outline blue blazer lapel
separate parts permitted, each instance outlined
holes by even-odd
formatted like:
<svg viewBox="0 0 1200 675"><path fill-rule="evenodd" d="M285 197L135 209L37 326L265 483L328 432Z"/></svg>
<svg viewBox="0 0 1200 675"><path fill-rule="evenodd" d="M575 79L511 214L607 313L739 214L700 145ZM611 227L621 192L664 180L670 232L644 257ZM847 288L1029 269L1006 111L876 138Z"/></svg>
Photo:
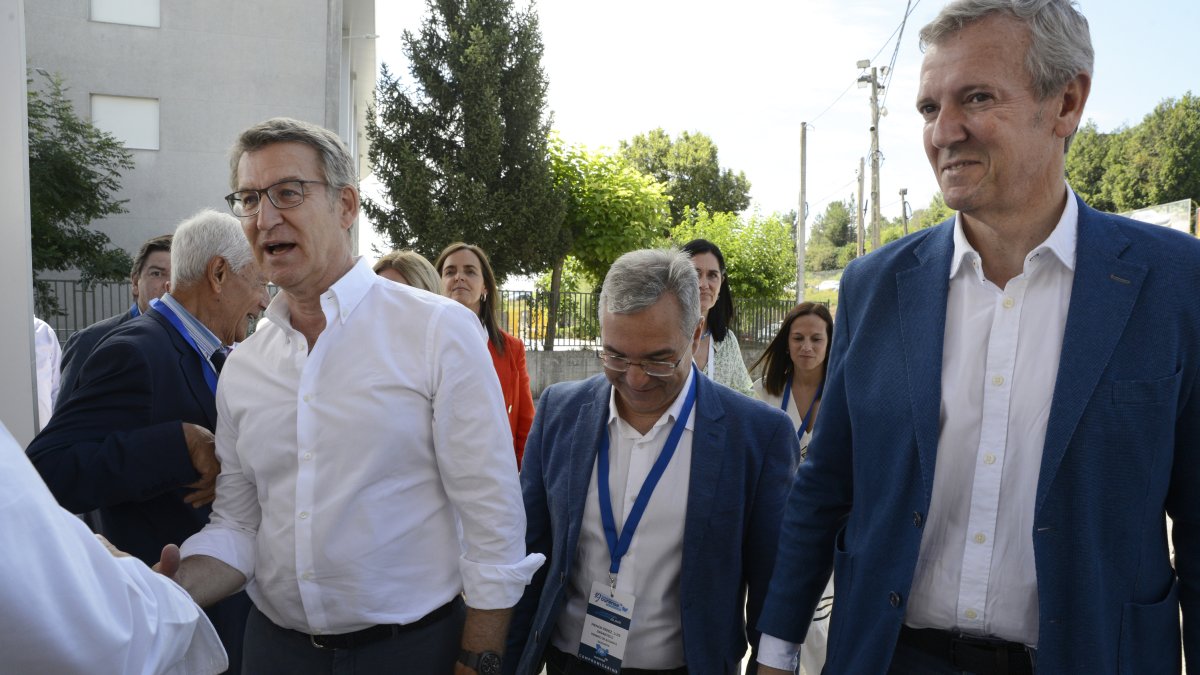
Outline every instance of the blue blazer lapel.
<svg viewBox="0 0 1200 675"><path fill-rule="evenodd" d="M726 427L721 421L724 413L713 384L707 377L697 372L698 383L692 453L684 530L681 593L687 598L691 590L689 568L691 563L703 560L703 543L713 509L719 497L729 499L736 495L718 495L718 485L726 455ZM697 583L706 583L697 579Z"/></svg>
<svg viewBox="0 0 1200 675"><path fill-rule="evenodd" d="M610 385L603 377L595 378L595 386L591 399L582 405L578 411L570 454L567 502L569 509L568 551L572 554L576 549L590 484L602 434L607 433L607 423L609 412Z"/></svg>
<svg viewBox="0 0 1200 675"><path fill-rule="evenodd" d="M207 419L206 428L215 432L217 415L215 405L215 395L209 389L202 372L203 366L197 353L179 332L162 314L151 308L146 313L162 326L170 338L171 344L178 354L180 372L197 404L201 407Z"/></svg>
<svg viewBox="0 0 1200 675"><path fill-rule="evenodd" d="M915 260L913 266L896 272L898 308L909 390L915 432L926 496L931 496L940 426L941 374L950 264L953 253L953 218L943 223L913 250Z"/></svg>
<svg viewBox="0 0 1200 675"><path fill-rule="evenodd" d="M1036 499L1036 510L1040 510L1087 403L1091 400L1101 376L1130 317L1148 268L1118 258L1131 243L1112 222L1079 200L1079 216L1075 272L1058 370L1046 434Z"/></svg>

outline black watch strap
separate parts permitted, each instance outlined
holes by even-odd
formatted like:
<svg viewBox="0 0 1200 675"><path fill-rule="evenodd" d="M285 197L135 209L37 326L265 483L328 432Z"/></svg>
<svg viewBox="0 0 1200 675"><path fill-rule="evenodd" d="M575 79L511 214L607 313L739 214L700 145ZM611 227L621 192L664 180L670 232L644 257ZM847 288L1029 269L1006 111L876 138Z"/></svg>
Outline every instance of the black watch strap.
<svg viewBox="0 0 1200 675"><path fill-rule="evenodd" d="M474 670L482 675L500 675L501 658L498 653L489 651L479 652L474 652L462 649L457 660L464 665Z"/></svg>

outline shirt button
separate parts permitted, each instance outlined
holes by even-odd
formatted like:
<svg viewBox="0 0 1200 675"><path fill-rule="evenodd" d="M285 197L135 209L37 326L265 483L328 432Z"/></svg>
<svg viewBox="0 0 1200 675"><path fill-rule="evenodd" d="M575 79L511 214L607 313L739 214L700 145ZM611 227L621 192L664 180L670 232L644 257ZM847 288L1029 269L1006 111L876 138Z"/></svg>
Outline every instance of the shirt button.
<svg viewBox="0 0 1200 675"><path fill-rule="evenodd" d="M299 518L303 520L308 519L309 515L309 513L305 511L306 512L302 512L299 514Z"/></svg>
<svg viewBox="0 0 1200 675"><path fill-rule="evenodd" d="M1000 375L995 375L992 379L992 383L996 386L1001 386L1005 383L1005 378Z"/></svg>
<svg viewBox="0 0 1200 675"><path fill-rule="evenodd" d="M893 591L889 593L889 602L891 606L895 608L899 606L901 602L901 598L899 594Z"/></svg>
<svg viewBox="0 0 1200 675"><path fill-rule="evenodd" d="M986 453L984 456L984 463L988 465L993 465L996 461L996 456L992 453Z"/></svg>
<svg viewBox="0 0 1200 675"><path fill-rule="evenodd" d="M312 453L310 452L306 452L303 456L304 461L305 460L311 460L312 458Z"/></svg>
<svg viewBox="0 0 1200 675"><path fill-rule="evenodd" d="M982 544L986 542L986 536L981 532L977 533L973 536L973 541L978 544Z"/></svg>
<svg viewBox="0 0 1200 675"><path fill-rule="evenodd" d="M1007 309L1011 309L1015 304L1015 300L1010 297L1005 297L1003 301L1003 307Z"/></svg>
<svg viewBox="0 0 1200 675"><path fill-rule="evenodd" d="M978 615L976 611L972 609L965 610L964 616L968 619L972 620L977 619Z"/></svg>
<svg viewBox="0 0 1200 675"><path fill-rule="evenodd" d="M311 580L313 577L313 573L311 572L305 572L301 577L305 580Z"/></svg>
<svg viewBox="0 0 1200 675"><path fill-rule="evenodd" d="M303 401L306 402L306 403L310 401L312 395L306 394L303 397Z"/></svg>

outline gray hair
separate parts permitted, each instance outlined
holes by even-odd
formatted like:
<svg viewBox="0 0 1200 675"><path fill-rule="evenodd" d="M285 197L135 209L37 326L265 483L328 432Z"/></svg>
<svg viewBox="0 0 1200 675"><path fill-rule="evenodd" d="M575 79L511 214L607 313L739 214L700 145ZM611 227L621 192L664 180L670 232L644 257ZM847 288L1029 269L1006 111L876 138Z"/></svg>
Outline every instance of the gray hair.
<svg viewBox="0 0 1200 675"><path fill-rule="evenodd" d="M645 249L628 252L616 260L610 268L604 280L598 306L601 321L606 311L616 314L632 314L653 305L666 293L672 293L681 305L681 331L686 335L691 335L700 319L699 287L697 274L688 255L676 248L666 249Z"/></svg>
<svg viewBox="0 0 1200 675"><path fill-rule="evenodd" d="M284 117L276 117L257 124L243 131L231 150L231 186L234 191L238 189L238 168L242 155L275 143L290 142L302 143L314 148L319 154L324 179L332 191L348 186L358 187L354 160L341 138L329 130L311 123Z"/></svg>
<svg viewBox="0 0 1200 675"><path fill-rule="evenodd" d="M1094 61L1094 53L1087 20L1072 0L956 0L943 8L936 18L920 30L920 43L922 50L931 45L936 45L966 26L993 14L1007 15L1024 23L1030 29L1031 45L1025 57L1026 69L1031 77L1035 91L1042 100L1060 91L1069 81L1082 73L1092 76Z"/></svg>
<svg viewBox="0 0 1200 675"><path fill-rule="evenodd" d="M174 234L171 249L171 289L184 288L203 279L209 262L213 257L220 256L228 263L233 272L239 272L254 259L252 250L238 220L231 215L210 209L204 209L179 224Z"/></svg>

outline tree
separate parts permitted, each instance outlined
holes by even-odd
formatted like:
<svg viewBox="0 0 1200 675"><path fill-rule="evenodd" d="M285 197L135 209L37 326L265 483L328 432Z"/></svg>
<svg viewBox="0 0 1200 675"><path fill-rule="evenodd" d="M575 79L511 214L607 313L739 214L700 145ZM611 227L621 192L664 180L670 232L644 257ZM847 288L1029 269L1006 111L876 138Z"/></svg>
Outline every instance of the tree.
<svg viewBox="0 0 1200 675"><path fill-rule="evenodd" d="M565 210L553 255L551 283L551 304L545 342L547 351L553 348L563 267L568 255L577 260L581 269L594 283L599 284L611 264L625 252L651 245L668 225L668 201L661 185L631 166L622 157L592 152L581 146L567 144L555 136L549 143L550 157L555 187L564 200Z"/></svg>
<svg viewBox="0 0 1200 675"><path fill-rule="evenodd" d="M953 216L956 212L947 205L940 190L932 197L928 207L915 212L910 222L910 232L934 226Z"/></svg>
<svg viewBox="0 0 1200 675"><path fill-rule="evenodd" d="M1099 132L1094 121L1090 121L1078 129L1072 141L1066 160L1066 176L1073 190L1089 204L1095 208L1106 211L1115 211L1115 206L1103 193L1103 177L1108 167L1107 163L1114 139L1120 136L1121 131L1109 134Z"/></svg>
<svg viewBox="0 0 1200 675"><path fill-rule="evenodd" d="M731 292L738 298L762 298L776 299L784 296L789 285L794 285L796 274L794 246L790 230L791 224L784 221L779 213L764 217L756 213L744 217L728 212L711 212L702 204L695 209L686 208L682 221L671 229L671 240L676 245L681 245L692 239L705 238L720 247L725 260Z"/></svg>
<svg viewBox="0 0 1200 675"><path fill-rule="evenodd" d="M661 127L644 134L636 136L628 142L620 142L620 153L635 167L666 185L666 192L671 198L670 210L672 223L680 223L686 208L690 207L694 209L703 204L712 212L740 212L750 205L750 184L744 173L720 168L717 146L707 134L683 132L673 141Z"/></svg>
<svg viewBox="0 0 1200 675"><path fill-rule="evenodd" d="M855 243L855 236L853 226L853 216L854 208L850 203L838 201L829 203L823 213L817 216L813 223L812 232L809 238L809 243L824 242L835 248L839 248L849 243Z"/></svg>
<svg viewBox="0 0 1200 675"><path fill-rule="evenodd" d="M1165 99L1136 126L1113 135L1104 163L1106 168L1100 181L1102 198L1113 210L1124 211L1185 199L1200 200L1200 98L1189 92L1180 99Z"/></svg>
<svg viewBox="0 0 1200 675"><path fill-rule="evenodd" d="M371 143L370 159L386 195L385 203L364 200L364 212L395 247L411 247L432 259L448 244L458 239L479 245L488 252L498 277L539 271L549 266L561 244L558 231L563 215L563 200L555 190L547 150L549 118L545 111L546 81L540 63L543 50L535 10L516 11L511 0L428 0L428 15L420 33L404 32L404 49L410 61L413 86L405 86L384 67L366 132Z"/></svg>
<svg viewBox="0 0 1200 675"><path fill-rule="evenodd" d="M125 212L124 201L113 198L120 188L121 171L133 169L132 156L117 139L76 116L61 76L47 76L44 90L36 90L32 78L28 79L29 172L32 250L32 267L35 273L36 311L43 316L60 313L60 308L47 283L36 278L38 272L78 269L84 284L99 280L119 280L128 276L132 261L125 251L111 247L108 235L90 228L91 223L100 218Z"/></svg>

